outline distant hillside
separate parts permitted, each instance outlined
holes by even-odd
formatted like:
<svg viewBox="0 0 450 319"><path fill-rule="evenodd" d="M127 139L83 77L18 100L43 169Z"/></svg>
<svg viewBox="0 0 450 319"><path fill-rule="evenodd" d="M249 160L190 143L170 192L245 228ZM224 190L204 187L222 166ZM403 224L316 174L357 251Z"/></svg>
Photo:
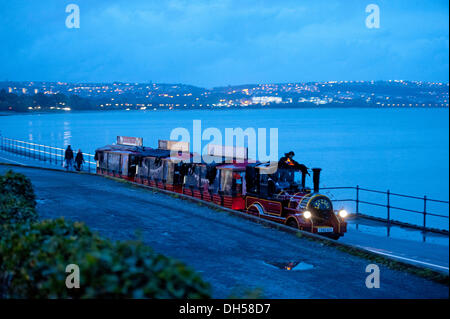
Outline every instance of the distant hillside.
<svg viewBox="0 0 450 319"><path fill-rule="evenodd" d="M25 112L59 110L110 110L133 109L183 109L240 108L281 107L285 108L302 107L448 107L449 83L441 83L395 80L397 81L337 81L298 83L250 84L219 87L208 89L182 84L140 83L74 83L52 82L0 82L0 111Z"/></svg>

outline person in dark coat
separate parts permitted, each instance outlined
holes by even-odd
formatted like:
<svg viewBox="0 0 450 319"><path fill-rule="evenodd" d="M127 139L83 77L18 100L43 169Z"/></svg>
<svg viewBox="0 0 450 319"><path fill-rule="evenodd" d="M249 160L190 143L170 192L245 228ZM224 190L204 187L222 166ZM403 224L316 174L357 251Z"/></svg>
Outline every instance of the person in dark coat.
<svg viewBox="0 0 450 319"><path fill-rule="evenodd" d="M293 156L295 156L295 152L291 151L287 153L286 152L284 157L280 158L280 159L278 163L278 168L285 169L289 169L289 168L297 170L299 170L304 174L305 174L309 175L308 170L308 169L305 165L301 164L300 164L293 159Z"/></svg>
<svg viewBox="0 0 450 319"><path fill-rule="evenodd" d="M71 169L72 171L73 166L73 162L74 156L73 152L71 148L71 145L68 145L67 149L65 151L65 164L66 170L67 170Z"/></svg>
<svg viewBox="0 0 450 319"><path fill-rule="evenodd" d="M77 171L80 171L83 163L85 162L81 149L79 149L75 158L75 167Z"/></svg>

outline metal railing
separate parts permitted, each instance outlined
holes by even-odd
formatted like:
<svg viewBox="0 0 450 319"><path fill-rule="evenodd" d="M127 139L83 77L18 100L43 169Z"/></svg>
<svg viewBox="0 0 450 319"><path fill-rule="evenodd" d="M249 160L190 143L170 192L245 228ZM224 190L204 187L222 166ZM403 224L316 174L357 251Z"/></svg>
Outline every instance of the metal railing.
<svg viewBox="0 0 450 319"><path fill-rule="evenodd" d="M449 201L433 199L429 198L425 195L422 197L401 194L390 192L390 190L384 191L363 188L358 185L356 187L352 186L348 187L347 186L341 187L323 187L322 190L355 190L354 198L346 199L332 199L336 202L354 202L356 206L355 215L360 215L371 216L360 212L360 204L364 204L374 206L386 208L386 218L381 218L377 216L372 216L373 217L382 219L389 224L396 222L403 222L392 219L392 211L398 211L419 214L423 216L421 228L424 230L430 230L427 226L427 216L431 216L439 218L446 219L448 225L449 216L447 215L430 212L427 207L429 203L436 203L445 204L448 210ZM393 197L421 200L423 203L422 209L413 209L395 206L391 204ZM386 196L384 203L369 201L361 199L361 193L365 193L363 192L380 194Z"/></svg>
<svg viewBox="0 0 450 319"><path fill-rule="evenodd" d="M65 162L65 149L41 144L23 141L0 136L0 150L6 151L12 153L51 164L64 166ZM80 169L89 173L96 173L96 163L94 159L94 155L87 153L82 153L84 158L84 162Z"/></svg>

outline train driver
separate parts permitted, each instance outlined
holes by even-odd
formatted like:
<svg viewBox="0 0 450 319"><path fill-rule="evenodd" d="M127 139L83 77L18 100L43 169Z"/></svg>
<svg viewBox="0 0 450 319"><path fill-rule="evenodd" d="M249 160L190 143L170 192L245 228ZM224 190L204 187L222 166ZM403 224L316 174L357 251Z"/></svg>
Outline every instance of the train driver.
<svg viewBox="0 0 450 319"><path fill-rule="evenodd" d="M304 174L305 174L309 175L308 170L306 166L295 161L293 158L296 154L292 151L291 151L287 153L286 152L284 157L280 158L280 159L278 163L278 168L285 169L292 169L299 170Z"/></svg>

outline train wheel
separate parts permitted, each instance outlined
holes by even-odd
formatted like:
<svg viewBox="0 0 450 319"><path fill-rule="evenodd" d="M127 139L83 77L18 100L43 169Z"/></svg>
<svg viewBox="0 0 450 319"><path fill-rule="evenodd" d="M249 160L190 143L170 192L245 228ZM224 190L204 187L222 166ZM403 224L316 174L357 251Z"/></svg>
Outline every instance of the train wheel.
<svg viewBox="0 0 450 319"><path fill-rule="evenodd" d="M297 229L299 228L298 225L297 221L293 218L292 218L287 222L287 226L292 227Z"/></svg>
<svg viewBox="0 0 450 319"><path fill-rule="evenodd" d="M264 210L262 206L260 204L256 203L255 205L255 203L253 204L247 208L247 212L258 217L261 217L261 214L264 214ZM255 209L256 210L251 209L253 206Z"/></svg>

